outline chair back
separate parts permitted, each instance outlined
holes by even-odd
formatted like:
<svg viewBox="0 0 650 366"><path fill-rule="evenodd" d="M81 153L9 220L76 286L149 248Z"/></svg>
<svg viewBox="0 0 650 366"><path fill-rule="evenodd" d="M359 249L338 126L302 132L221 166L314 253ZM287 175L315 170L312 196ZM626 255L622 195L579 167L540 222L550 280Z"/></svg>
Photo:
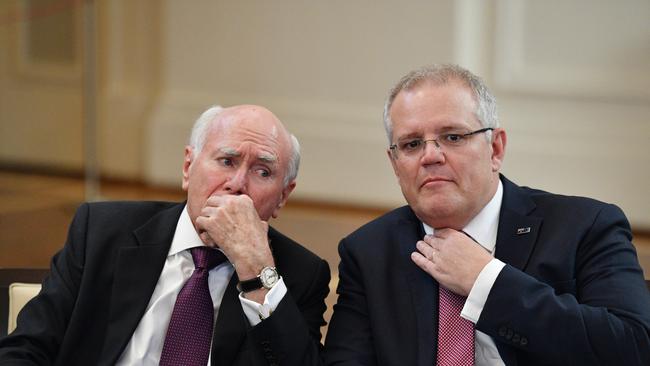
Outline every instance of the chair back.
<svg viewBox="0 0 650 366"><path fill-rule="evenodd" d="M48 269L40 268L0 268L0 337L5 336L9 329L14 330L16 317L22 306L40 290L40 284L50 271Z"/></svg>
<svg viewBox="0 0 650 366"><path fill-rule="evenodd" d="M13 283L9 286L8 303L8 323L7 334L11 333L16 327L16 322L18 314L25 304L39 293L41 289L41 284L33 283Z"/></svg>

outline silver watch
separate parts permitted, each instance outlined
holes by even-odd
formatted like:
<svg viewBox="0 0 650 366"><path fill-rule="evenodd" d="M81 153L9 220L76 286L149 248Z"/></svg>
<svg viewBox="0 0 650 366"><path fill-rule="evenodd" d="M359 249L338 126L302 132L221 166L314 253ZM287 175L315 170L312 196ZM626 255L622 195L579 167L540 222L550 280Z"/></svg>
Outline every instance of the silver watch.
<svg viewBox="0 0 650 366"><path fill-rule="evenodd" d="M279 280L280 277L275 267L264 267L258 276L252 279L240 281L237 285L238 291L243 292L248 292L263 288L271 289Z"/></svg>

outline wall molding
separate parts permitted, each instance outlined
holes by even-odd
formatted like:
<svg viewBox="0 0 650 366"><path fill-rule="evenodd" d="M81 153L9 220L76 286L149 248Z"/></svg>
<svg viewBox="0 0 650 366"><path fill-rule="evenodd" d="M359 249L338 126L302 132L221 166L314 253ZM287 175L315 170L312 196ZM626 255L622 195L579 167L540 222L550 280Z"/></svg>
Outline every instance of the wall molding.
<svg viewBox="0 0 650 366"><path fill-rule="evenodd" d="M581 57L580 47L585 46L587 41L594 42L590 39L581 39L583 44L576 43L574 49L567 51L566 47L572 42L566 39L571 34L551 32L552 26L544 27L544 34L533 32L528 6L545 4L528 0L497 0L496 5L495 55L494 72L497 89L508 92L570 97L627 101L645 103L650 100L650 64L631 66L621 57L614 57L606 60L605 57ZM618 22L616 27L607 27L608 40L601 38L597 54L602 55L620 52L619 44L626 40L627 35L639 31L641 39L636 44L632 42L630 52L640 52L647 59L647 43L650 39L650 31L637 20L631 20L627 22ZM538 61L528 53L527 47L538 47L534 40L540 38L555 46L562 44L565 49L545 49L546 52L557 53L551 62ZM572 15L570 21L575 22L575 27L582 27L582 33L590 33L592 38L601 37L603 25L598 26L592 18L584 17L589 11ZM630 6L625 6L626 2L622 2L615 8L620 12L630 15L643 10ZM590 16L602 18L600 23L605 24L612 15L605 11L601 10ZM562 9L548 3L548 7L559 12ZM569 20L558 17L555 22ZM591 10L597 9L598 3L594 3ZM650 6L646 5L646 10L650 10Z"/></svg>

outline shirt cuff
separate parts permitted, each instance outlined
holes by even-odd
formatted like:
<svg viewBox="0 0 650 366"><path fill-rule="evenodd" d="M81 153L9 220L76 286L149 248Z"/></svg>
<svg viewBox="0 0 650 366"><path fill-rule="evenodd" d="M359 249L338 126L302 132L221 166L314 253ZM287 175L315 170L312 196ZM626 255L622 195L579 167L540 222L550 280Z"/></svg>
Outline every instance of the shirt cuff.
<svg viewBox="0 0 650 366"><path fill-rule="evenodd" d="M493 258L481 271L468 296L460 316L476 324L480 316L488 296L499 274L505 265L505 263L495 258Z"/></svg>
<svg viewBox="0 0 650 366"><path fill-rule="evenodd" d="M272 287L266 295L263 304L260 304L254 301L245 298L242 293L239 294L239 299L242 305L243 310L251 325L254 326L260 323L264 319L268 318L277 307L285 295L287 291L286 285L284 283L282 277L280 277L279 281Z"/></svg>

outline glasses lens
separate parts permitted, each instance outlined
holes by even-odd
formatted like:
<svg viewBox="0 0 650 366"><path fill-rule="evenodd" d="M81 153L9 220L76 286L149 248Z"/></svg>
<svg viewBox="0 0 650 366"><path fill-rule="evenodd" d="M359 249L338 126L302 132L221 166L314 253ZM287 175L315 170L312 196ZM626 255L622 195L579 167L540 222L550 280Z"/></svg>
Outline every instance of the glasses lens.
<svg viewBox="0 0 650 366"><path fill-rule="evenodd" d="M400 152L401 152L408 155L416 153L421 150L421 149L424 144L424 142L420 139L412 139L414 140L410 140L400 143L399 146Z"/></svg>
<svg viewBox="0 0 650 366"><path fill-rule="evenodd" d="M467 140L465 134L453 133L446 133L448 134L444 134L440 135L438 139L439 143L445 146L452 147L462 146Z"/></svg>

